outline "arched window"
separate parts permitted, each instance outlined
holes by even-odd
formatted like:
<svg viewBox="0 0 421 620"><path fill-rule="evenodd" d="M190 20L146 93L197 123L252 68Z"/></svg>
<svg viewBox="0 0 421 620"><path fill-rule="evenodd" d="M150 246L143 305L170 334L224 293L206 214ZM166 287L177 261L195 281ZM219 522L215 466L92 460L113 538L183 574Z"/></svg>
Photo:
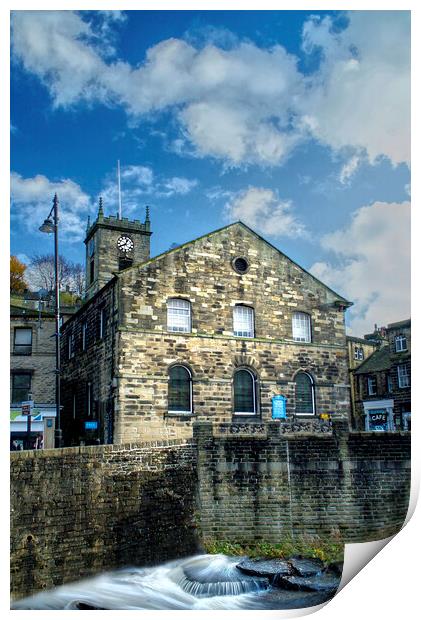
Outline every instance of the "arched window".
<svg viewBox="0 0 421 620"><path fill-rule="evenodd" d="M315 391L313 378L308 373L300 372L295 376L295 410L297 415L315 415Z"/></svg>
<svg viewBox="0 0 421 620"><path fill-rule="evenodd" d="M175 365L170 368L169 372L168 395L168 412L187 413L192 413L192 377L190 371L185 367L181 365Z"/></svg>
<svg viewBox="0 0 421 620"><path fill-rule="evenodd" d="M248 306L242 305L236 305L233 310L233 332L234 336L254 338L254 312L253 308Z"/></svg>
<svg viewBox="0 0 421 620"><path fill-rule="evenodd" d="M292 332L293 340L303 342L311 342L311 324L310 315L302 312L294 312L292 319Z"/></svg>
<svg viewBox="0 0 421 620"><path fill-rule="evenodd" d="M250 370L242 368L236 371L234 375L234 413L240 415L253 415L257 414L256 378Z"/></svg>
<svg viewBox="0 0 421 620"><path fill-rule="evenodd" d="M167 331L187 333L185 332L191 332L191 305L189 301L177 298L172 298L167 301Z"/></svg>

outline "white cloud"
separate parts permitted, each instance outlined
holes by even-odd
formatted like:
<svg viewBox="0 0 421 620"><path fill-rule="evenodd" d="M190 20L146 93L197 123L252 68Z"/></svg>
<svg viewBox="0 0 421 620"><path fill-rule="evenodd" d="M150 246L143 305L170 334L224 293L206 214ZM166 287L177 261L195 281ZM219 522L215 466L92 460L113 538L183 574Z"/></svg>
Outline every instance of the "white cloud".
<svg viewBox="0 0 421 620"><path fill-rule="evenodd" d="M92 206L89 196L74 181L67 179L56 182L51 181L41 174L31 178L24 178L16 173L11 173L11 215L13 228L13 219L16 219L25 226L29 233L38 232L39 227L47 217L52 206L52 202L55 192L59 198L59 222L61 238L71 242L80 241L83 237L86 226L86 218Z"/></svg>
<svg viewBox="0 0 421 620"><path fill-rule="evenodd" d="M298 59L279 45L262 49L253 43L232 41L228 49L219 48L217 39L210 37L206 45L200 46L175 38L164 40L148 50L144 62L136 67L120 60L109 60L113 24L106 15L100 24L83 20L81 15L67 11L18 11L13 14L13 53L27 70L38 76L49 89L55 105L66 107L82 101L124 106L131 123L169 109L177 122L180 132L173 144L179 153L192 152L198 157L210 156L220 159L228 166L255 164L269 166L282 164L298 143L312 136L335 150L354 148L359 152L366 149L370 163L384 154L394 163L409 160L409 92L410 84L409 51L409 11L357 11L348 13L349 24L341 33L333 28L331 18L312 18L306 22L303 32L303 48L307 54L322 50L322 58L319 69L309 77L297 69Z"/></svg>
<svg viewBox="0 0 421 620"><path fill-rule="evenodd" d="M330 17L313 17L306 25L303 35L304 48L309 54L316 48L322 49L323 59L319 71L310 78L306 99L299 102L299 106L307 116L313 135L334 149L340 149L349 145L365 149L371 162L381 155L389 157L393 163L410 162L410 11L353 11L347 14L350 24L340 33L335 34Z"/></svg>
<svg viewBox="0 0 421 620"><path fill-rule="evenodd" d="M151 199L158 198L169 198L175 195L187 195L199 182L195 179L188 179L184 177L172 177L168 178L162 175L156 174L149 166L133 165L121 166L121 184L122 206L123 215L133 215L139 208L143 209L144 201L146 197ZM117 178L116 173L108 175L99 194L103 199L106 214L113 210L118 211L118 193Z"/></svg>
<svg viewBox="0 0 421 620"><path fill-rule="evenodd" d="M396 203L375 202L356 211L348 227L325 236L321 242L325 249L334 253L336 257L333 263L321 262L315 263L311 268L312 273L355 304L350 311L350 324L353 335L361 336L372 330L375 323L382 325L407 318L410 314L410 202Z"/></svg>
<svg viewBox="0 0 421 620"><path fill-rule="evenodd" d="M341 184L346 185L348 184L358 168L361 162L361 157L358 155L353 155L343 166L339 174L339 180Z"/></svg>
<svg viewBox="0 0 421 620"><path fill-rule="evenodd" d="M269 189L254 187L250 187L237 193L225 204L225 216L228 221L233 221L240 220L255 230L264 234L274 236L283 236L295 238L308 236L304 225L296 218L292 212L292 203L288 200L281 200L273 190Z"/></svg>
<svg viewBox="0 0 421 620"><path fill-rule="evenodd" d="M198 181L195 179L189 179L181 177L173 177L163 182L164 189L160 193L165 196L169 197L175 194L185 195L189 193L198 185Z"/></svg>

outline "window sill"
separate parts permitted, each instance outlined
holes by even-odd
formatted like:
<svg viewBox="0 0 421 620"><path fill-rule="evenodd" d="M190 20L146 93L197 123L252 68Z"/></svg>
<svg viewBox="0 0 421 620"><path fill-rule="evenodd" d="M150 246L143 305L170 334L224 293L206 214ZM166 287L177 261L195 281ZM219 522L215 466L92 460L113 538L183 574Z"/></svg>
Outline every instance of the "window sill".
<svg viewBox="0 0 421 620"><path fill-rule="evenodd" d="M193 417L194 415L194 413L193 412L181 411L167 411L167 416L170 417Z"/></svg>

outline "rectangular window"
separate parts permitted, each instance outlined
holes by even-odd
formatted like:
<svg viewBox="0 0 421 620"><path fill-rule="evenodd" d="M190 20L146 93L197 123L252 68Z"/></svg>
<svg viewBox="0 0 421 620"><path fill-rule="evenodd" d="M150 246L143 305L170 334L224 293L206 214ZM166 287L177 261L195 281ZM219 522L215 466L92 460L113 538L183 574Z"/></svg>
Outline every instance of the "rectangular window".
<svg viewBox="0 0 421 620"><path fill-rule="evenodd" d="M12 373L12 403L20 403L23 401L29 400L29 394L31 390L31 373Z"/></svg>
<svg viewBox="0 0 421 620"><path fill-rule="evenodd" d="M191 311L190 302L186 300L174 298L175 299L169 299L167 303L167 327L168 331L179 332L183 332L187 333L191 332Z"/></svg>
<svg viewBox="0 0 421 620"><path fill-rule="evenodd" d="M91 382L88 382L87 387L87 415L89 418L92 414L92 410L93 400L92 402L93 387Z"/></svg>
<svg viewBox="0 0 421 620"><path fill-rule="evenodd" d="M387 389L389 393L393 392L393 383L391 375L387 375Z"/></svg>
<svg viewBox="0 0 421 620"><path fill-rule="evenodd" d="M74 336L72 332L68 337L68 359L69 359L73 358L75 353L74 346Z"/></svg>
<svg viewBox="0 0 421 620"><path fill-rule="evenodd" d="M297 312L293 314L292 323L292 331L294 341L307 342L311 342L311 324L310 315L302 312Z"/></svg>
<svg viewBox="0 0 421 620"><path fill-rule="evenodd" d="M364 353L362 347L355 347L354 350L354 359L357 360L363 360L364 358Z"/></svg>
<svg viewBox="0 0 421 620"><path fill-rule="evenodd" d="M404 335L400 335L396 337L395 338L395 351L398 352L406 351L407 349L407 341L405 336Z"/></svg>
<svg viewBox="0 0 421 620"><path fill-rule="evenodd" d="M92 284L94 280L95 270L94 263L94 259L92 258L90 262L90 284Z"/></svg>
<svg viewBox="0 0 421 620"><path fill-rule="evenodd" d="M253 308L247 306L239 305L234 307L233 314L233 332L234 336L243 337L254 338L254 312Z"/></svg>
<svg viewBox="0 0 421 620"><path fill-rule="evenodd" d="M14 353L20 355L32 355L32 328L16 327L14 331Z"/></svg>
<svg viewBox="0 0 421 620"><path fill-rule="evenodd" d="M99 337L101 340L104 336L105 332L105 310L104 308L100 310L99 319Z"/></svg>
<svg viewBox="0 0 421 620"><path fill-rule="evenodd" d="M405 388L410 386L410 384L409 369L407 364L402 364L404 365L399 365L397 366L398 376L398 382L399 388Z"/></svg>
<svg viewBox="0 0 421 620"><path fill-rule="evenodd" d="M85 320L82 324L82 350L85 351L87 347L87 323Z"/></svg>
<svg viewBox="0 0 421 620"><path fill-rule="evenodd" d="M377 381L376 377L368 377L368 393L369 395L373 395L377 394Z"/></svg>

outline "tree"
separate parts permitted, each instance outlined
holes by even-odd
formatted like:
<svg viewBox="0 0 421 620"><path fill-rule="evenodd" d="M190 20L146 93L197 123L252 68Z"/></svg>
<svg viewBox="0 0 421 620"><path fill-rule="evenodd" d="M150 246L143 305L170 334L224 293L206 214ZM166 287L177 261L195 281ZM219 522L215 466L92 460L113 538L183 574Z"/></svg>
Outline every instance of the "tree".
<svg viewBox="0 0 421 620"><path fill-rule="evenodd" d="M23 263L15 256L11 254L10 259L10 293L15 294L22 294L28 286L24 278L25 272L27 266Z"/></svg>
<svg viewBox="0 0 421 620"><path fill-rule="evenodd" d="M28 276L30 280L31 287L36 290L43 289L47 291L47 293L52 293L55 289L55 262L54 255L46 254L44 255L36 255L32 257L28 270ZM70 271L69 264L66 258L62 256L59 256L59 277L60 289L64 288Z"/></svg>
<svg viewBox="0 0 421 620"><path fill-rule="evenodd" d="M69 263L70 272L68 284L70 291L74 292L78 297L83 297L85 290L85 269L81 263Z"/></svg>

